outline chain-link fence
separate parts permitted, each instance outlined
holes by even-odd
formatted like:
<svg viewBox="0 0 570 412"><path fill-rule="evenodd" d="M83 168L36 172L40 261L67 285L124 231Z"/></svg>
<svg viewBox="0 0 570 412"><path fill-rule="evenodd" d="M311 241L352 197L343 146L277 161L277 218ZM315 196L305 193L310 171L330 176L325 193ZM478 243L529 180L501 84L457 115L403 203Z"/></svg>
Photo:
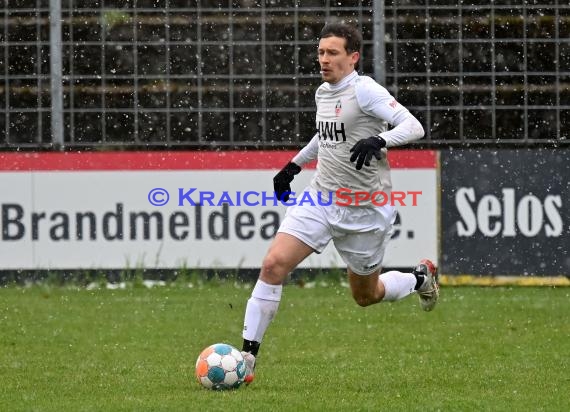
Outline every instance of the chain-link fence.
<svg viewBox="0 0 570 412"><path fill-rule="evenodd" d="M489 0L476 2L421 0L375 2L371 0L53 0L5 0L0 15L2 48L0 68L4 75L0 83L0 148L32 148L51 147L54 136L52 113L62 118L61 134L66 147L118 148L141 147L298 147L314 134L314 91L320 83L316 52L319 31L326 22L336 20L350 21L362 28L364 39L360 72L379 77L386 87L422 121L428 134L422 144L507 143L566 143L570 133L570 5L559 1ZM58 107L51 80L60 78L53 71L54 46L61 54L61 111ZM61 15L61 39L53 39L53 22L54 4Z"/></svg>

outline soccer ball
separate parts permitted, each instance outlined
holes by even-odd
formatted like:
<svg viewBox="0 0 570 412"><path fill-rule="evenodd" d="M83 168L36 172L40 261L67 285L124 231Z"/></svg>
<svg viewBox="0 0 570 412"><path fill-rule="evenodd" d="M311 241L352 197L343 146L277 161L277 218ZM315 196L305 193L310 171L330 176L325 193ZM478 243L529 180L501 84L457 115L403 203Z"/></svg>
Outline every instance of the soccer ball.
<svg viewBox="0 0 570 412"><path fill-rule="evenodd" d="M196 376L199 383L205 388L217 390L221 390L238 388L244 381L246 371L245 364L242 354L234 347L228 344L222 343L218 343L205 348L200 354L196 363Z"/></svg>

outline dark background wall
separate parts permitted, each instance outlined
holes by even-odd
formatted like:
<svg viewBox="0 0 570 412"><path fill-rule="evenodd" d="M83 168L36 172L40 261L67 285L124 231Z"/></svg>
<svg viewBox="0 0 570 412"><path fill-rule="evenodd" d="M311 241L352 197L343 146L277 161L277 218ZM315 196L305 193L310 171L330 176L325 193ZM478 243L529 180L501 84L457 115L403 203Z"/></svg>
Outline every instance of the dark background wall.
<svg viewBox="0 0 570 412"><path fill-rule="evenodd" d="M146 147L268 148L299 147L313 135L314 90L320 83L315 49L320 30L326 22L341 20L359 25L364 35L360 72L372 75L381 64L386 87L422 121L427 132L423 145L550 143L565 144L570 133L570 6L552 0L532 1L514 0L467 2L439 1L433 6L424 1L383 1L384 16L373 15L374 1L290 0L100 0L80 1L62 0L62 34L64 110L64 139L67 147L104 149ZM49 0L19 0L4 3L0 13L0 148L51 148L51 136ZM385 61L374 53L374 19L382 21Z"/></svg>

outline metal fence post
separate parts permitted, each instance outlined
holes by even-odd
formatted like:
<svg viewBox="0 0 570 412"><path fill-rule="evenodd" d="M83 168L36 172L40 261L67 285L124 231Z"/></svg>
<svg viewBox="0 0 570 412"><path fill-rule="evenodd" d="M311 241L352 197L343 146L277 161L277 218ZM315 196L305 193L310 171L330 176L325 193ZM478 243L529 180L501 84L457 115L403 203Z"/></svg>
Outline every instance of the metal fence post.
<svg viewBox="0 0 570 412"><path fill-rule="evenodd" d="M376 81L385 86L386 74L385 41L384 42L385 34L385 24L384 20L385 16L384 5L384 0L375 0L373 10L373 47L375 59L374 66L374 75Z"/></svg>
<svg viewBox="0 0 570 412"><path fill-rule="evenodd" d="M55 149L62 150L64 146L63 131L63 96L62 73L62 21L61 0L50 0L50 53L51 115L52 144Z"/></svg>

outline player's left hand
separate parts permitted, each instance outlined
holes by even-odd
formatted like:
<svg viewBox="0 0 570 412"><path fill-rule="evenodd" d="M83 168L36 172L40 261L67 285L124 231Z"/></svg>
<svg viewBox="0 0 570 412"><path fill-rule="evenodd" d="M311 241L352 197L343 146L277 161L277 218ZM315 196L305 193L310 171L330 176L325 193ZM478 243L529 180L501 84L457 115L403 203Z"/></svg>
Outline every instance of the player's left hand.
<svg viewBox="0 0 570 412"><path fill-rule="evenodd" d="M375 136L371 136L365 139L358 141L350 150L351 154L350 161L352 162L356 161L356 169L361 170L363 165L369 166L373 155L377 160L381 160L381 149L386 146L386 141L381 136L377 135Z"/></svg>

